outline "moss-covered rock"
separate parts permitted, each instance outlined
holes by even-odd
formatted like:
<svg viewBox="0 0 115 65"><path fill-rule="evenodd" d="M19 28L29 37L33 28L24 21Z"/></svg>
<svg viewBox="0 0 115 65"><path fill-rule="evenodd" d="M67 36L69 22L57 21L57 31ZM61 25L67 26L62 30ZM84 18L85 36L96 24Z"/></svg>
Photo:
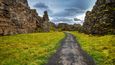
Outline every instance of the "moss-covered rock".
<svg viewBox="0 0 115 65"><path fill-rule="evenodd" d="M86 14L85 21L83 25L84 31L85 33L90 34L115 34L115 25L114 27L115 23L115 0L97 0L96 4L94 5L96 6L94 6L92 11L88 11Z"/></svg>

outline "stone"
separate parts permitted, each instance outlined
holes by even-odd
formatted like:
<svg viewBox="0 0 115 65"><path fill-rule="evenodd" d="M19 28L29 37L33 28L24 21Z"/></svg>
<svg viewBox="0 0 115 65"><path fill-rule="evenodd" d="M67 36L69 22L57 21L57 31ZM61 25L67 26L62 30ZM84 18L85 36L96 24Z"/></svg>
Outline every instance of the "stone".
<svg viewBox="0 0 115 65"><path fill-rule="evenodd" d="M49 32L50 30L49 25L50 27L49 19L47 11L44 11L44 13L42 23L43 31L45 32Z"/></svg>
<svg viewBox="0 0 115 65"><path fill-rule="evenodd" d="M47 32L49 31L48 26L49 19L48 16L47 12L43 12L45 13L43 17L40 17L37 13L35 9L30 9L29 5L28 4L27 0L0 0L0 35L10 35L14 34L29 33L36 32L38 28L43 28L44 25L44 29L45 33L47 30Z"/></svg>
<svg viewBox="0 0 115 65"><path fill-rule="evenodd" d="M99 35L108 34L115 34L115 25L114 27L115 23L115 0L97 0L96 4L95 5L92 10L93 11L87 11L85 19L85 22L83 24L84 32L88 34L101 34Z"/></svg>

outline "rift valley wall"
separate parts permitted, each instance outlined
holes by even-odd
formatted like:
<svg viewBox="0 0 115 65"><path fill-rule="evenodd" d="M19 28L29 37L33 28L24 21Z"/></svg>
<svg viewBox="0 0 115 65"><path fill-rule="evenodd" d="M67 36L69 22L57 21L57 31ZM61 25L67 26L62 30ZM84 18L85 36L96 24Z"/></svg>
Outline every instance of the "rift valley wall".
<svg viewBox="0 0 115 65"><path fill-rule="evenodd" d="M25 33L29 33L34 32L38 30L38 28L40 28L45 29L43 28L42 27L44 23L44 21L42 17L38 16L37 12L35 11L37 10L31 9L30 8L28 5L28 4L27 0L0 0L0 35L9 35L16 34ZM45 19L45 24L48 24L49 19Z"/></svg>
<svg viewBox="0 0 115 65"><path fill-rule="evenodd" d="M88 11L86 14L85 21L83 25L84 31L85 33L90 34L115 34L115 0L97 0L96 4L94 5L96 6L94 6L92 11Z"/></svg>

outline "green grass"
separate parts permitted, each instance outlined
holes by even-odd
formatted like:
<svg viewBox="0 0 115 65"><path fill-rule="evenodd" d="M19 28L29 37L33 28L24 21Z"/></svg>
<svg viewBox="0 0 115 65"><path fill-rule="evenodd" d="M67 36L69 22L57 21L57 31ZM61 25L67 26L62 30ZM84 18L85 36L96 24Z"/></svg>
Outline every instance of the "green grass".
<svg viewBox="0 0 115 65"><path fill-rule="evenodd" d="M99 36L86 35L86 34L75 32L70 32L76 36L76 38L81 45L81 47L93 57L97 64L98 65L115 65L115 35L111 35Z"/></svg>
<svg viewBox="0 0 115 65"><path fill-rule="evenodd" d="M48 59L52 54L56 52L56 50L59 46L59 44L60 40L64 38L65 34L64 36L64 33L60 32L53 32L51 33L38 33L26 34L22 34L10 36L4 36L0 37L0 65L45 65L43 64L47 63Z"/></svg>

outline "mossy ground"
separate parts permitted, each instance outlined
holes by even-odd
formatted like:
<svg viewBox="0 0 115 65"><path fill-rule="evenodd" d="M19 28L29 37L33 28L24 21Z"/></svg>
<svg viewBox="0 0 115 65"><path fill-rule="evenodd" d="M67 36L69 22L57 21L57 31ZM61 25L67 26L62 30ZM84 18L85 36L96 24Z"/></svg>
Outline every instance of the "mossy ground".
<svg viewBox="0 0 115 65"><path fill-rule="evenodd" d="M76 38L81 45L81 47L93 57L96 62L97 65L114 65L115 63L115 35L111 35L99 36L86 35L86 34L75 32L71 32L72 34L76 36Z"/></svg>
<svg viewBox="0 0 115 65"><path fill-rule="evenodd" d="M25 34L21 34L10 36L1 36L0 39L0 65L45 65L43 64L47 63L49 57L54 53L55 53L56 50L59 46L59 41L65 37L64 33L60 32L54 32L50 33L39 33ZM81 47L93 57L97 64L98 65L114 65L115 63L115 35L96 36L88 35L82 33L74 32L70 32L76 36L76 38L81 45Z"/></svg>
<svg viewBox="0 0 115 65"><path fill-rule="evenodd" d="M54 32L50 33L38 33L26 34L22 34L10 36L4 36L0 37L0 65L43 65L47 62L49 57L54 53L59 46L59 44L60 40L64 38L65 34L64 36L64 33L60 32Z"/></svg>

